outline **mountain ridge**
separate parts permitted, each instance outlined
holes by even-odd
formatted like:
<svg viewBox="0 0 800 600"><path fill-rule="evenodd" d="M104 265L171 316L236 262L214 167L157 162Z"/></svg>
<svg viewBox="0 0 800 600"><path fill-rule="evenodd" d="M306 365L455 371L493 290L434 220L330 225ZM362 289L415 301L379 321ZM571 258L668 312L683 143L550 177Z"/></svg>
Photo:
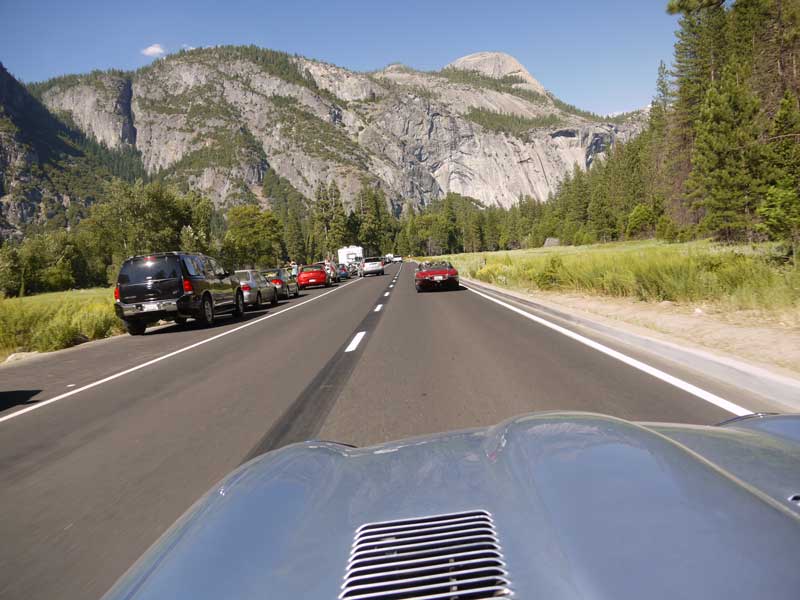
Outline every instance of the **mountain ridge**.
<svg viewBox="0 0 800 600"><path fill-rule="evenodd" d="M483 52L458 59L437 73L427 73L393 65L374 73L360 73L313 59L250 46L223 46L178 52L131 72L113 70L61 77L29 85L29 89L52 112L75 124L82 133L113 150L131 148L140 154L147 174L208 194L219 208L246 202L271 203L260 188L265 174L270 168L310 199L317 184L338 181L345 203L351 205L364 180L383 188L396 213L406 204L422 205L451 191L477 198L487 205L508 206L523 194L545 200L576 161L583 169L612 143L632 137L641 129L641 122L594 121L561 108L525 68L510 56Z"/></svg>

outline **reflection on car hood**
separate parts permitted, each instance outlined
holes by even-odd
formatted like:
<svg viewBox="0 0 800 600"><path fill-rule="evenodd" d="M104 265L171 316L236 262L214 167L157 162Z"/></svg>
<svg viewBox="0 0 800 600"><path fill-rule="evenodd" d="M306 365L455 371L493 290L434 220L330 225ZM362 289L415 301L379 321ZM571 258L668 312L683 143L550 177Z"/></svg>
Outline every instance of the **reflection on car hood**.
<svg viewBox="0 0 800 600"><path fill-rule="evenodd" d="M206 495L130 570L107 597L144 599L337 598L356 529L367 523L477 510L492 514L515 598L559 599L797 599L800 588L800 510L787 499L800 491L800 422L796 416L754 419L720 427L638 424L592 413L537 413L487 428L412 439L359 449L321 442L298 444L261 456L240 468Z"/></svg>

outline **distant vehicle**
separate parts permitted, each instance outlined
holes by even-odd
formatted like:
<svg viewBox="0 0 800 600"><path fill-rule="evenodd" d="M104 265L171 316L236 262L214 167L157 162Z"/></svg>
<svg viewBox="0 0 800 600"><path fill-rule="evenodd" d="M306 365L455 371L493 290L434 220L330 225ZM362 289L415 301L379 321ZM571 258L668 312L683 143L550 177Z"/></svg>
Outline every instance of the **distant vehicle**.
<svg viewBox="0 0 800 600"><path fill-rule="evenodd" d="M385 258L385 262L393 262L394 258L394 254L388 253L390 254L386 254Z"/></svg>
<svg viewBox="0 0 800 600"><path fill-rule="evenodd" d="M239 280L244 297L245 304L257 309L261 307L264 302L269 302L273 306L278 305L278 292L275 285L264 277L258 270L238 270L234 273Z"/></svg>
<svg viewBox="0 0 800 600"><path fill-rule="evenodd" d="M797 600L800 587L800 415L750 415L716 426L627 421L599 414L552 411L521 416L487 428L463 430L357 448L332 442L312 441L285 446L246 462L193 505L114 586L103 600L254 598L374 600L459 599L610 599Z"/></svg>
<svg viewBox="0 0 800 600"><path fill-rule="evenodd" d="M403 261L403 257L399 255L395 256L394 256L392 260L393 263L402 263Z"/></svg>
<svg viewBox="0 0 800 600"><path fill-rule="evenodd" d="M458 272L449 262L443 261L437 262L421 263L418 268L415 274L415 286L417 292L429 291L436 289L459 289L459 276Z"/></svg>
<svg viewBox="0 0 800 600"><path fill-rule="evenodd" d="M218 314L229 313L241 318L245 311L244 296L237 278L214 259L199 253L168 252L128 258L122 264L114 291L116 315L124 322L127 331L132 335L144 335L147 326L161 320L170 320L183 325L188 318L194 318L206 325L212 325Z"/></svg>
<svg viewBox="0 0 800 600"><path fill-rule="evenodd" d="M364 277L368 275L384 275L384 260L380 257L369 257L364 259L363 259L359 267L359 276Z"/></svg>
<svg viewBox="0 0 800 600"><path fill-rule="evenodd" d="M347 246L337 250L338 258L338 263L349 265L352 264L358 264L363 258L364 255L362 246Z"/></svg>
<svg viewBox="0 0 800 600"><path fill-rule="evenodd" d="M299 287L296 279L292 274L290 270L282 268L262 270L261 274L269 280L277 289L280 296L288 300L292 296L299 297Z"/></svg>
<svg viewBox="0 0 800 600"><path fill-rule="evenodd" d="M331 282L335 283L339 283L338 269L335 265L327 261L322 261L316 264L322 266L330 278Z"/></svg>
<svg viewBox="0 0 800 600"><path fill-rule="evenodd" d="M350 273L347 266L344 264L339 264L338 267L338 275L340 279L349 279L350 277Z"/></svg>
<svg viewBox="0 0 800 600"><path fill-rule="evenodd" d="M321 286L330 287L331 283L331 277L322 264L314 264L300 267L297 279L297 284L301 290L310 287Z"/></svg>

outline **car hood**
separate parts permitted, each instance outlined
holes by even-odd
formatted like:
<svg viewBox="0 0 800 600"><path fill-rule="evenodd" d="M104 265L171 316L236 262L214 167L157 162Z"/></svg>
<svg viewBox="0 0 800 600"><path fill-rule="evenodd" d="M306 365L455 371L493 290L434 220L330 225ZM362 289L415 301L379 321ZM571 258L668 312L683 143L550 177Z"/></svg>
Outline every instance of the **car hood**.
<svg viewBox="0 0 800 600"><path fill-rule="evenodd" d="M800 491L800 422L785 416L764 428L765 418L720 427L638 424L600 415L581 413L538 413L487 428L412 439L359 449L321 441L289 446L252 460L220 483L183 516L120 581L106 598L175 598L208 599L279 598L330 599L339 595L356 530L363 524L477 510L487 511L493 520L514 598L571 599L786 598L796 600L800 584L800 511L786 498Z"/></svg>

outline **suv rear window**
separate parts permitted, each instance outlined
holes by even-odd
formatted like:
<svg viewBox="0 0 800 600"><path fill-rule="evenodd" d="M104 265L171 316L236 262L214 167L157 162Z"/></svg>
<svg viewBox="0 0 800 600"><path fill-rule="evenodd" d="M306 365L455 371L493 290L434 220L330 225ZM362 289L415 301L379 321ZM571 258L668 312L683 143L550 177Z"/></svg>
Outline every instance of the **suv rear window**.
<svg viewBox="0 0 800 600"><path fill-rule="evenodd" d="M324 267L320 265L311 265L307 266L303 266L301 269L301 272L312 272L323 271Z"/></svg>
<svg viewBox="0 0 800 600"><path fill-rule="evenodd" d="M145 257L133 259L124 263L119 274L118 281L121 284L136 284L154 280L175 279L179 278L182 274L180 264L180 257L173 255L168 256L152 257Z"/></svg>
<svg viewBox="0 0 800 600"><path fill-rule="evenodd" d="M365 264L366 263L370 263L381 262L382 260L382 258L374 257L370 257L372 258L368 258L364 259Z"/></svg>

